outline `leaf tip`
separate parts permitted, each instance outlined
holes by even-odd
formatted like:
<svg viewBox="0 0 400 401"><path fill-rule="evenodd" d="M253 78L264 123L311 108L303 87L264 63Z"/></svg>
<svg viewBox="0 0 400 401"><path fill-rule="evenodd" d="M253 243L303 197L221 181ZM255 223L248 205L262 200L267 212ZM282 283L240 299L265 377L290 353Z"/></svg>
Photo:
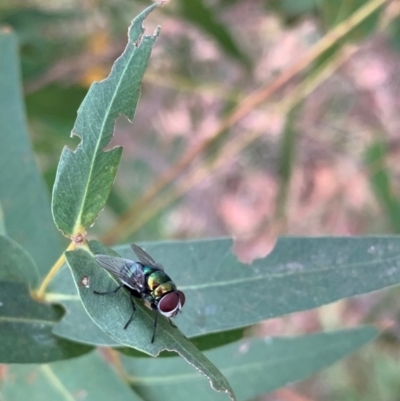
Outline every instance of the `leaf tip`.
<svg viewBox="0 0 400 401"><path fill-rule="evenodd" d="M162 3L157 2L147 8L140 14L135 18L133 20L129 28L128 33L128 37L131 42L136 46L134 47L139 47L142 41L143 35L145 31L143 24L144 21L151 12ZM155 39L159 36L160 29L159 25L155 30L154 34L150 38Z"/></svg>

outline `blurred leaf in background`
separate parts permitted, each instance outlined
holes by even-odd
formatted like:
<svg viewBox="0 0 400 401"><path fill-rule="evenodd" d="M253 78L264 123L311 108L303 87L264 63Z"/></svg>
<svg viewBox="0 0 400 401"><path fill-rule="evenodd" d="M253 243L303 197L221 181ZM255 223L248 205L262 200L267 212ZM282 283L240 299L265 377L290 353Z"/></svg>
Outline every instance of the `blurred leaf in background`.
<svg viewBox="0 0 400 401"><path fill-rule="evenodd" d="M68 54L72 54L78 50L79 38L75 35L68 34L65 30L72 27L80 17L79 13L71 10L65 11L52 11L37 7L33 7L33 1L31 6L27 5L25 6L16 4L14 8L10 7L5 9L0 15L0 24L10 26L16 31L21 49L22 70L24 79L31 79L45 72L49 67L53 63L59 58Z"/></svg>

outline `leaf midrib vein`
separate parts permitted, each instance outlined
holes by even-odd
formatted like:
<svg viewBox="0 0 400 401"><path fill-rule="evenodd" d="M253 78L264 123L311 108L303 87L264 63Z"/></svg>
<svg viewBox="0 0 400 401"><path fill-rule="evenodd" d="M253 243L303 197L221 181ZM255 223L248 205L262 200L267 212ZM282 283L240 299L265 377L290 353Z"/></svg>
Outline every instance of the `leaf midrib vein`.
<svg viewBox="0 0 400 401"><path fill-rule="evenodd" d="M76 401L76 399L68 390L56 375L50 367L49 365L44 365L39 368L42 370L43 374L47 380L54 388L56 390L62 395L65 400L70 401Z"/></svg>
<svg viewBox="0 0 400 401"><path fill-rule="evenodd" d="M398 259L398 256L394 256L394 257L386 259L380 260L375 260L368 262L365 261L345 264L341 266L319 268L304 270L281 272L283 273L271 273L263 274L256 276L244 277L237 279L228 280L224 281L219 281L207 283L192 285L183 286L179 286L179 289L183 291L192 290L196 290L204 288L215 287L220 287L227 286L265 279L280 278L297 274L297 275L301 274L304 275L313 274L321 272L326 272L332 270L347 269L357 267L361 265L365 266L370 265L381 263L389 263L390 261Z"/></svg>
<svg viewBox="0 0 400 401"><path fill-rule="evenodd" d="M117 94L119 93L119 89L121 85L126 72L135 53L135 49L133 49L129 58L126 63L115 90L111 99L109 103L105 114L105 118L103 118L102 123L100 130L100 134L98 137L91 161L88 178L86 182L85 189L77 218L73 232L76 233L77 228L79 228L81 224L80 224L84 207L86 201L89 185L91 178L93 174L94 167L94 162L97 156L101 140L103 136L104 128L113 105ZM112 69L110 74L107 78L103 83L104 85L110 79L113 69ZM130 39L128 36L128 43L126 52L128 50L128 46L132 44ZM122 61L123 56L125 52L118 59ZM81 132L82 138L82 148L83 150L83 135Z"/></svg>
<svg viewBox="0 0 400 401"><path fill-rule="evenodd" d="M127 378L128 382L134 385L143 384L147 384L178 383L182 383L182 381L200 381L200 377L194 373L186 373L188 374L172 375L167 375L151 377L129 376ZM250 369L261 368L265 368L266 366L280 363L284 363L298 358L305 358L301 353L294 356L290 355L284 358L274 359L270 359L267 361L261 361L249 363L243 365L223 368L219 368L224 375L232 374ZM333 344L328 344L321 349L308 353L305 357L312 353L312 356L316 356L322 352L320 351L325 351L339 347L344 343L347 345L348 339L344 339L341 341L336 342ZM352 349L357 348L356 344ZM360 346L365 343L362 343L357 346Z"/></svg>
<svg viewBox="0 0 400 401"><path fill-rule="evenodd" d="M11 322L29 324L38 324L53 325L57 322L56 321L44 320L40 319L24 318L18 317L4 316L0 316L0 322Z"/></svg>
<svg viewBox="0 0 400 401"><path fill-rule="evenodd" d="M329 271L333 269L342 269L356 267L360 265L366 266L375 264L380 263L388 263L399 258L395 256L387 259L380 260L376 260L368 262L358 262L350 264L346 264L342 266L323 268L309 269L305 271L291 271L280 273L269 273L256 276L245 277L237 279L227 280L193 285L179 286L179 289L183 291L192 291L205 288L229 286L239 284L266 279L279 278L292 275L299 274L305 275L312 274ZM60 297L64 296L68 296L67 294L59 293L53 293L56 294ZM71 299L71 301L80 301L80 297L76 299ZM110 276L117 284L117 281L110 275Z"/></svg>

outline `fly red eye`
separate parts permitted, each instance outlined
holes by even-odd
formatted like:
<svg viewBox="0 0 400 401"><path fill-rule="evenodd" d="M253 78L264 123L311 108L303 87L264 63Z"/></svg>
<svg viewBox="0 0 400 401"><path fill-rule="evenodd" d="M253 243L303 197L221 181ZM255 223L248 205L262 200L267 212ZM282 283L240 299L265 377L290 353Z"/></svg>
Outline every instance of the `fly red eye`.
<svg viewBox="0 0 400 401"><path fill-rule="evenodd" d="M183 292L181 291L177 291L179 295L179 299L181 304L181 306L183 306L185 302L185 296Z"/></svg>
<svg viewBox="0 0 400 401"><path fill-rule="evenodd" d="M178 307L180 300L180 295L176 292L171 292L167 294L160 300L158 307L161 313L168 313L173 311Z"/></svg>

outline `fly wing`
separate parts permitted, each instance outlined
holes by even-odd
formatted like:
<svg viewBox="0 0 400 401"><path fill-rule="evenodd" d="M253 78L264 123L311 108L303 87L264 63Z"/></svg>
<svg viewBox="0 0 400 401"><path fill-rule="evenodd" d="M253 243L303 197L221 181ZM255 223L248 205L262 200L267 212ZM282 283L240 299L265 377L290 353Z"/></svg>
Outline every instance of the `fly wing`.
<svg viewBox="0 0 400 401"><path fill-rule="evenodd" d="M99 265L112 274L117 277L120 282L133 289L139 291L144 288L145 281L145 277L143 272L140 267L136 262L123 258L106 255L95 255L94 257Z"/></svg>
<svg viewBox="0 0 400 401"><path fill-rule="evenodd" d="M149 266L152 266L164 271L164 269L162 265L154 261L154 259L146 252L140 247L137 245L132 243L131 246L132 249L142 264Z"/></svg>

